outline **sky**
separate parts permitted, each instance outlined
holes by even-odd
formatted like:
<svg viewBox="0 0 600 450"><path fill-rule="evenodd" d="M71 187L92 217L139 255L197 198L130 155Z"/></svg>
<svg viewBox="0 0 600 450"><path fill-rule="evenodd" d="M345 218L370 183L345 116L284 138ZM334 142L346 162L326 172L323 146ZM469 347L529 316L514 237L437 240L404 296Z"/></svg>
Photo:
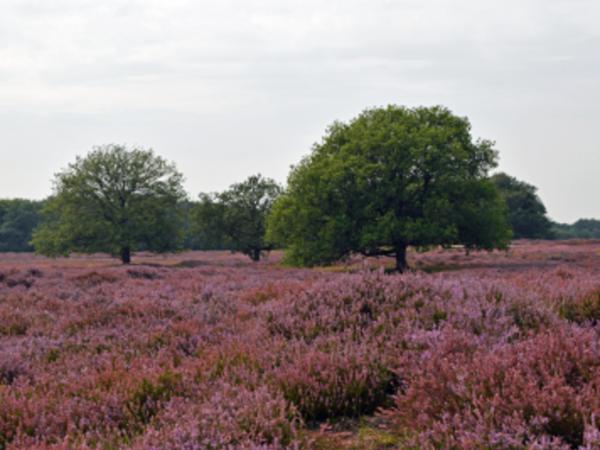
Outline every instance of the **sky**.
<svg viewBox="0 0 600 450"><path fill-rule="evenodd" d="M471 120L473 136L494 140L500 155L499 169L537 186L552 219L570 223L582 217L600 217L600 33L600 2L596 0L299 0L0 0L0 198L43 198L51 193L53 174L97 145L112 143L143 146L176 163L186 178L185 187L192 198L200 192L220 191L256 172L285 183L289 168L307 154L334 120L348 121L366 108L395 104L410 106L442 105Z"/></svg>

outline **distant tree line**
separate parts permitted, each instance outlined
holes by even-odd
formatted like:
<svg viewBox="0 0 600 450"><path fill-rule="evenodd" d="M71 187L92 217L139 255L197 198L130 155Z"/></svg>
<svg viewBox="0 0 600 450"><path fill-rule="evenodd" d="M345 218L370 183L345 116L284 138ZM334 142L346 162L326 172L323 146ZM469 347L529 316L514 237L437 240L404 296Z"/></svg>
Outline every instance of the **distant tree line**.
<svg viewBox="0 0 600 450"><path fill-rule="evenodd" d="M534 186L504 173L490 174L498 159L491 141L472 139L468 119L456 116L444 107L412 108L393 106L369 109L347 123L335 122L307 156L291 170L285 188L258 173L220 192L199 194L198 200L190 200L182 188L183 177L175 165L154 154L152 150L112 145L99 146L55 175L53 193L46 201L0 200L0 252L36 252L51 256L67 255L73 252L105 252L120 258L126 265L136 251L168 252L182 250L229 250L243 253L255 261L274 248L284 248L288 263L306 266L327 264L354 253L370 256L387 255L395 258L398 271L405 270L407 247L423 248L461 244L467 249L507 248L511 239L549 239L600 238L600 220L582 219L570 225L551 222Z"/></svg>
<svg viewBox="0 0 600 450"><path fill-rule="evenodd" d="M33 247L31 243L32 232L41 223L41 210L44 202L21 199L16 199L4 200L0 199L0 252L28 252L33 251Z"/></svg>
<svg viewBox="0 0 600 450"><path fill-rule="evenodd" d="M504 173L499 173L492 176L491 180L499 191L506 204L508 221L511 227L514 239L520 239L524 238L535 239L549 239L553 237L551 228L552 224L546 215L546 208L537 194L537 188L532 185L517 179Z"/></svg>
<svg viewBox="0 0 600 450"><path fill-rule="evenodd" d="M572 224L558 223L551 220L547 217L545 206L537 194L537 187L517 179L504 173L499 173L492 176L491 178L507 204L508 219L513 232L513 239L600 239L600 220L594 219L580 219Z"/></svg>
<svg viewBox="0 0 600 450"><path fill-rule="evenodd" d="M600 239L600 220L594 219L580 219L572 224L565 224L553 222L552 224L551 231L553 238L558 239Z"/></svg>

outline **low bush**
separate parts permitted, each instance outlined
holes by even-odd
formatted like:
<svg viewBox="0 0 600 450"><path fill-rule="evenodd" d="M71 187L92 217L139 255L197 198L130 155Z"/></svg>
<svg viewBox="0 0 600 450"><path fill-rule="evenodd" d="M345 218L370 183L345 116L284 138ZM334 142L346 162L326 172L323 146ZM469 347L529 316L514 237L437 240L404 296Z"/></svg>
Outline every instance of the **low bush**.
<svg viewBox="0 0 600 450"><path fill-rule="evenodd" d="M166 371L159 375L154 382L144 377L130 394L125 403L125 407L126 413L132 417L133 421L141 426L147 425L150 421L158 412L162 406L174 396L182 392L181 376L170 371Z"/></svg>
<svg viewBox="0 0 600 450"><path fill-rule="evenodd" d="M232 449L249 449L280 450L297 448L301 441L298 429L301 423L295 410L280 395L265 386L253 390L238 385L218 382L210 386L210 393L201 401L192 402L184 399L177 399L169 403L166 409L156 417L155 423L133 447L140 450L150 448L171 449L209 450Z"/></svg>
<svg viewBox="0 0 600 450"><path fill-rule="evenodd" d="M600 319L600 291L580 297L564 299L559 305L558 309L561 317L569 321L581 324L585 322L590 322L591 325L595 325Z"/></svg>
<svg viewBox="0 0 600 450"><path fill-rule="evenodd" d="M407 389L394 397L395 406L385 414L398 430L414 429L420 433L417 443L424 448L578 448L589 444L591 433L599 425L594 417L600 417L600 345L596 332L564 326L550 332L544 332L520 342L504 344L496 348L481 347L470 335L450 329L443 333L432 348L422 354L418 360L407 384Z"/></svg>
<svg viewBox="0 0 600 450"><path fill-rule="evenodd" d="M377 408L385 406L398 383L398 378L380 359L380 355L370 354L368 348L334 348L328 352L306 349L294 351L294 361L280 369L276 376L285 398L296 406L303 418L309 422L314 422L337 419L341 417L356 417L374 412Z"/></svg>

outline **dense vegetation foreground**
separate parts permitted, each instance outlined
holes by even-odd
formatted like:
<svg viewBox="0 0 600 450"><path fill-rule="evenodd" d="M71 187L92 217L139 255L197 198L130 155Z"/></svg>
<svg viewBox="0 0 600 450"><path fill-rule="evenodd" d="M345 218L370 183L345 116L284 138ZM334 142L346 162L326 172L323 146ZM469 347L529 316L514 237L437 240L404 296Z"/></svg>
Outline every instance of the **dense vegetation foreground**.
<svg viewBox="0 0 600 450"><path fill-rule="evenodd" d="M356 449L394 448L517 449L600 448L600 243L519 243L507 252L465 254L456 249L409 255L409 264L422 270L394 276L366 266L393 261L353 261L353 265L326 270L288 269L278 265L278 254L258 264L226 253L188 253L172 257L139 257L139 263L125 268L102 256L53 261L29 255L4 255L0 261L0 448L273 449L285 448Z"/></svg>

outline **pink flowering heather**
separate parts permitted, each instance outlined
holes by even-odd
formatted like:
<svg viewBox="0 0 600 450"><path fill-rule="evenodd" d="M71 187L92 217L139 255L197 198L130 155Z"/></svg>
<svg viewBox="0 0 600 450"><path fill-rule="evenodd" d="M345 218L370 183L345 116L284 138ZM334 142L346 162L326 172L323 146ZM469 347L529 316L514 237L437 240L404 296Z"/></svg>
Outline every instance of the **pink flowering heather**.
<svg viewBox="0 0 600 450"><path fill-rule="evenodd" d="M600 243L563 243L520 242L507 252L464 254L454 249L409 254L414 273L385 275L386 259L353 259L333 268L304 270L281 267L278 254L259 264L224 252L189 253L166 257L141 255L131 267L121 267L102 255L51 260L29 255L4 255L0 261L0 449L323 449L322 430L357 423L358 419L376 422L397 448L448 449L600 449ZM351 438L326 448L354 448Z"/></svg>

